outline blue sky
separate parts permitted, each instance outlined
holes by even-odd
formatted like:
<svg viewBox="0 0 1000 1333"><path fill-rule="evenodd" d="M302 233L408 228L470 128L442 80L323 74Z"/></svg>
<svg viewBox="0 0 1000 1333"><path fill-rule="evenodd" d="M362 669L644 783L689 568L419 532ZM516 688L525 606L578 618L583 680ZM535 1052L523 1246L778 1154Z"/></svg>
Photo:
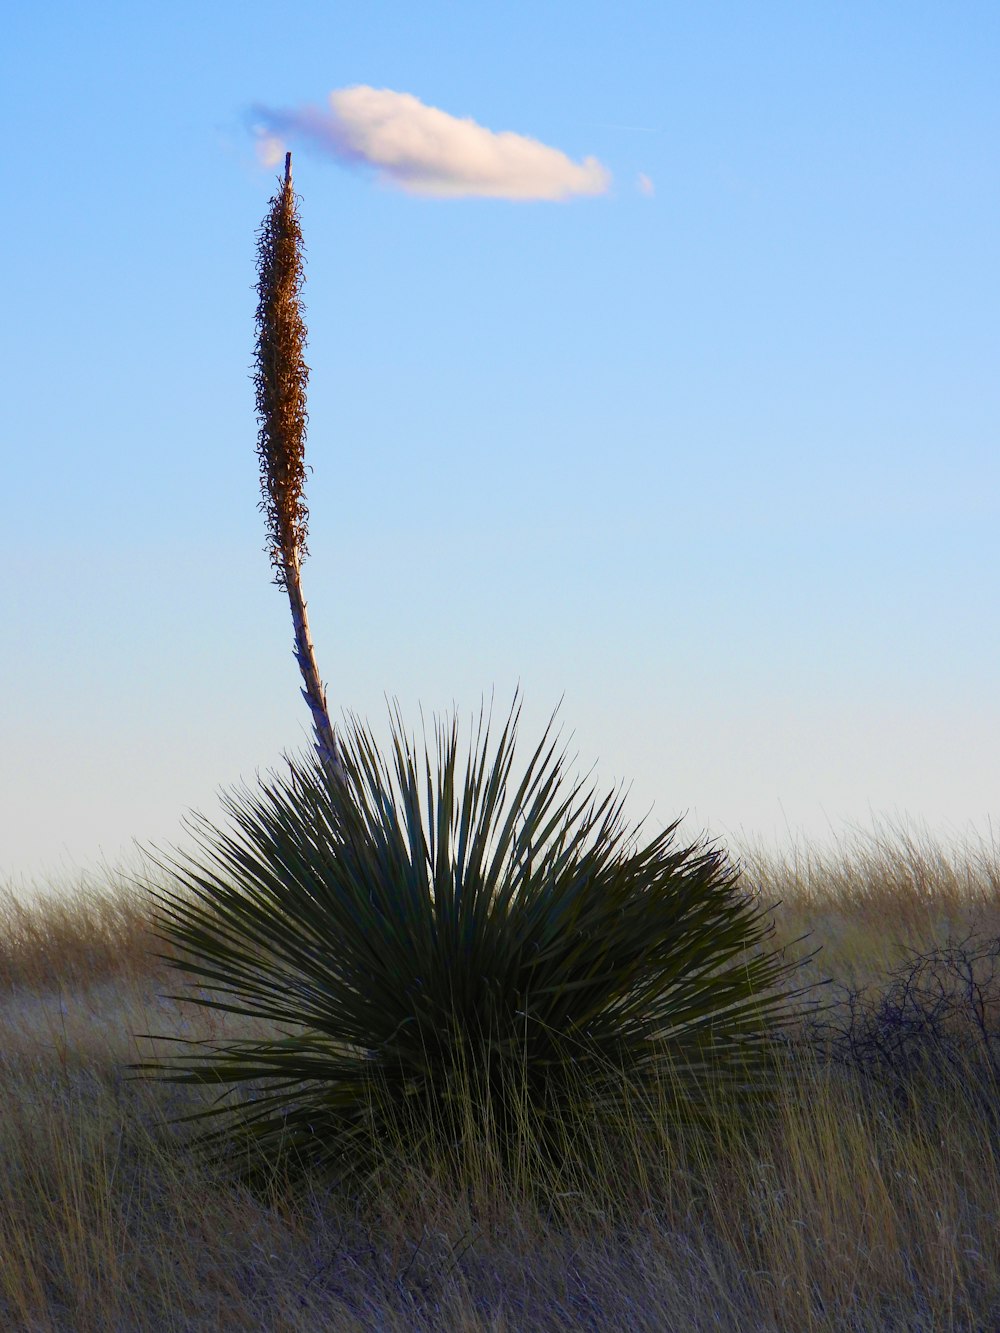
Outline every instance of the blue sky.
<svg viewBox="0 0 1000 1333"><path fill-rule="evenodd" d="M493 691L502 712L520 683L527 746L559 700L572 751L602 785L631 784L630 810L656 827L687 811L686 829L740 842L816 840L883 818L917 820L942 833L988 827L1000 803L997 582L1000 565L1000 263L1000 11L994 3L465 4L20 4L6 19L0 97L6 131L4 422L3 764L0 773L0 878L37 885L132 856L132 842L182 842L185 810L217 814L216 794L309 744L284 595L270 583L258 489L252 381L255 236L277 178L257 160L260 108L323 108L334 89L388 89L493 131L514 131L610 173L607 191L558 201L422 197L289 135L308 255L310 551L302 576L329 701L387 731L386 694L412 719L456 706L467 719Z"/></svg>

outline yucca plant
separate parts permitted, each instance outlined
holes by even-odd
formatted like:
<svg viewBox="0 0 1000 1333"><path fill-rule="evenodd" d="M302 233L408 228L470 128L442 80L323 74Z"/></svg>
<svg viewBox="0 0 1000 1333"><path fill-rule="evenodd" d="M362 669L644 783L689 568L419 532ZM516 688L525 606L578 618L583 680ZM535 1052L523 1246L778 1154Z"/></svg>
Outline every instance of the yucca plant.
<svg viewBox="0 0 1000 1333"><path fill-rule="evenodd" d="M366 1169L390 1143L412 1153L445 1152L482 1127L504 1150L528 1124L544 1152L558 1157L580 1123L634 1122L638 1108L656 1106L665 1068L674 1076L677 1123L700 1122L721 1093L730 1113L773 1094L780 1033L793 993L774 990L789 968L774 954L748 955L770 931L723 853L707 844L675 845L676 823L644 845L624 823L622 801L569 780L550 724L521 775L514 775L517 700L494 746L484 717L461 765L456 722L441 724L421 755L394 714L390 762L382 757L371 732L355 720L342 747L333 730L316 665L299 578L308 518L303 498L306 370L301 299L302 245L288 156L283 183L260 232L257 362L258 452L276 581L289 592L298 660L317 738L312 761L290 761L290 773L228 797L229 831L195 820L199 852L168 859L174 885L153 892L166 960L193 983L177 1000L272 1022L280 1035L269 1040L220 1042L132 1068L146 1076L222 1089L222 1104L198 1111L194 1147L253 1181L274 1168L334 1179Z"/></svg>
<svg viewBox="0 0 1000 1333"><path fill-rule="evenodd" d="M309 372L304 356L306 337L301 290L304 279L302 235L292 181L290 152L285 157L284 181L271 203L258 237L258 295L255 388L259 426L258 445L262 493L261 508L267 519L270 557L277 585L287 590L294 627L294 652L304 683L302 693L311 711L317 754L334 775L341 775L339 749L328 711L325 689L318 670L300 578L301 564L307 553L308 510L304 500L306 429L307 425L306 394Z"/></svg>
<svg viewBox="0 0 1000 1333"><path fill-rule="evenodd" d="M737 870L710 845L675 846L676 824L641 846L623 821L621 800L568 781L551 724L521 775L513 769L519 707L515 705L494 747L484 719L462 765L456 723L437 725L435 745L419 751L394 714L391 765L383 760L370 731L354 721L342 748L343 780L316 759L226 800L235 829L224 832L202 819L194 825L200 852L161 862L176 875L176 889L157 893L160 936L175 949L167 959L200 989L176 999L274 1022L282 1034L272 1040L219 1044L134 1067L170 1081L221 1086L230 1099L187 1118L225 1118L199 1128L194 1146L249 1178L281 1161L289 1172L334 1180L364 1168L380 1143L401 1142L413 1153L445 1151L470 1124L491 1124L502 1140L525 1116L555 1143L567 1115L598 1120L637 1105L668 1064L678 1084L678 1122L698 1123L708 1085L735 1113L773 1093L779 1030L794 992L772 991L790 967L773 954L747 955L768 934L757 901L739 889Z"/></svg>

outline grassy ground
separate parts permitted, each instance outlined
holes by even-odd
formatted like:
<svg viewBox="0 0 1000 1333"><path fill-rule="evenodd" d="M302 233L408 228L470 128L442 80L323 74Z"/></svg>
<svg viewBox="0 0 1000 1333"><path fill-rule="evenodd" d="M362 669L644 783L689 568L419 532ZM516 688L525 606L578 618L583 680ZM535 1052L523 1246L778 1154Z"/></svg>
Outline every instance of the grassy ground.
<svg viewBox="0 0 1000 1333"><path fill-rule="evenodd" d="M811 1333L815 1330L1000 1330L1000 1046L1000 978L991 983L1000 941L1000 853L985 847L949 854L900 836L859 842L830 856L747 857L747 880L774 909L776 945L813 933L791 956L824 946L793 984L836 979L816 996L837 1006L817 1018L803 996L799 1056L789 1062L778 1110L727 1146L629 1123L600 1143L596 1162L533 1189L502 1188L487 1145L471 1146L462 1161L400 1165L360 1197L255 1198L214 1181L186 1159L169 1119L197 1102L198 1093L127 1079L122 1065L170 1047L135 1038L149 1031L195 1036L244 1035L249 1023L168 1001L178 979L154 959L148 902L123 880L23 906L12 893L0 902L0 1328L67 1331L296 1330L711 1330Z"/></svg>

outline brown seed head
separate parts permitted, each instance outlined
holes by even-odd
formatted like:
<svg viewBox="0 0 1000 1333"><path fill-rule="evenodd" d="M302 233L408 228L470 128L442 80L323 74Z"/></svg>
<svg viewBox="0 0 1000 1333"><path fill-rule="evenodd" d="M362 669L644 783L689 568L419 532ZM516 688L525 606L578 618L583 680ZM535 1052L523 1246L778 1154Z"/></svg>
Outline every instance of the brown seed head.
<svg viewBox="0 0 1000 1333"><path fill-rule="evenodd" d="M309 371L303 356L307 336L300 293L303 283L303 241L291 179L290 153L286 157L284 181L258 234L258 293L255 385L262 501L259 507L266 515L270 540L268 548L277 586L286 587L286 571L298 566L307 553L306 539L308 512L303 498L305 475L304 450L307 422L306 393Z"/></svg>

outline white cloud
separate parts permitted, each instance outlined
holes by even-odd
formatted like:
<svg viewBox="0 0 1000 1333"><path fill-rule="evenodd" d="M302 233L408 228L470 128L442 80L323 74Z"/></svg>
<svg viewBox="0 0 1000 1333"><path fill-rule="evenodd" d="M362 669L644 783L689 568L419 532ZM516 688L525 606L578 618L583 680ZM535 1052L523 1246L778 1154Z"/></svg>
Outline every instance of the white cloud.
<svg viewBox="0 0 1000 1333"><path fill-rule="evenodd" d="M474 196L523 200L561 200L577 195L604 194L610 186L611 175L594 156L577 163L558 150L512 131L492 132L469 118L461 119L424 103L410 94L360 85L331 92L328 111L308 106L292 112L256 107L255 115L265 124L257 137L269 159L281 152L282 140L307 139L339 161L372 165L380 181L410 193L446 197Z"/></svg>
<svg viewBox="0 0 1000 1333"><path fill-rule="evenodd" d="M637 187L640 193L647 197L653 197L655 194L655 187L653 182L649 176L644 173L638 173L637 178Z"/></svg>
<svg viewBox="0 0 1000 1333"><path fill-rule="evenodd" d="M256 152L259 163L266 168L274 167L281 162L285 150L281 139L258 126L255 131L256 137Z"/></svg>

